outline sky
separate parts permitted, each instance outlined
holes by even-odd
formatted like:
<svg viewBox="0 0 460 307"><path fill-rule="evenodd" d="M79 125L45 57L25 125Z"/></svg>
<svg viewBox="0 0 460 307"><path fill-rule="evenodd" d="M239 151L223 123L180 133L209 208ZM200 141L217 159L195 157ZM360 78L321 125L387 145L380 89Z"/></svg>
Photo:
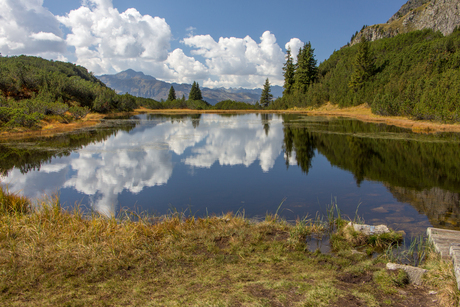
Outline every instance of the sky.
<svg viewBox="0 0 460 307"><path fill-rule="evenodd" d="M0 0L0 52L3 56L30 55L82 65L96 75L113 74L128 69L139 71L163 81L190 84L196 81L203 87L226 87L261 88L268 77L272 85L283 85L283 67L287 47L291 48L294 54L307 42L311 42L318 64L328 58L332 53L348 43L352 35L364 25L384 23L407 1L401 0L333 0L314 1L306 0L277 1L273 0L194 1L186 0L132 0L128 1L114 0Z"/></svg>

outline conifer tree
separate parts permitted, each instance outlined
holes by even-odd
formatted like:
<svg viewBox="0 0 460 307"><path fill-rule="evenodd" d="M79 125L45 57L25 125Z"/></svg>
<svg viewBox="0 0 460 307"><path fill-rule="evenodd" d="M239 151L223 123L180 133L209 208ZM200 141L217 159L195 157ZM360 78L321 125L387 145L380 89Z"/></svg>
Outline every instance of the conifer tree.
<svg viewBox="0 0 460 307"><path fill-rule="evenodd" d="M374 74L375 70L375 65L373 56L371 52L369 43L363 35L360 41L355 59L353 64L354 68L353 74L351 76L351 80L349 86L352 90L356 91L363 87L365 82Z"/></svg>
<svg viewBox="0 0 460 307"><path fill-rule="evenodd" d="M316 81L318 73L317 62L314 56L314 50L311 46L311 42L307 42L299 51L297 58L297 63L294 78L295 79L294 86L295 91L302 94L306 92L310 84L314 83Z"/></svg>
<svg viewBox="0 0 460 307"><path fill-rule="evenodd" d="M189 96L189 100L203 100L200 88L198 83L194 81L192 85L192 87Z"/></svg>
<svg viewBox="0 0 460 307"><path fill-rule="evenodd" d="M265 82L263 90L261 96L260 101L260 103L264 108L265 106L266 108L273 98L273 95L269 92L271 92L271 89L268 77Z"/></svg>
<svg viewBox="0 0 460 307"><path fill-rule="evenodd" d="M284 74L284 84L283 89L284 87L283 95L288 95L292 93L293 91L293 86L295 81L294 76L295 78L295 66L292 59L291 52L290 48L288 48L286 58L286 62L283 68Z"/></svg>
<svg viewBox="0 0 460 307"><path fill-rule="evenodd" d="M171 86L168 96L167 102L168 101L172 101L176 100L176 94L173 86Z"/></svg>

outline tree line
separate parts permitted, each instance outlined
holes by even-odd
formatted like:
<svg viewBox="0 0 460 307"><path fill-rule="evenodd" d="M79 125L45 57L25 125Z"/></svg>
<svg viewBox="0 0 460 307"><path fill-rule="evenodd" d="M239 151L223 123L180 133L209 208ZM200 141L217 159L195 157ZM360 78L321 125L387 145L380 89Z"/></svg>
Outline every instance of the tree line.
<svg viewBox="0 0 460 307"><path fill-rule="evenodd" d="M366 103L371 107L373 113L383 115L403 115L414 119L435 120L445 122L460 122L460 30L456 29L452 34L445 36L441 33L428 29L402 34L368 43L363 37L357 45L344 47L334 53L317 67L310 42L299 51L296 64L292 59L291 50L287 50L286 61L284 68L284 89L283 96L270 103L269 109L285 109L295 107L317 107L327 102L331 102L342 107L354 106Z"/></svg>

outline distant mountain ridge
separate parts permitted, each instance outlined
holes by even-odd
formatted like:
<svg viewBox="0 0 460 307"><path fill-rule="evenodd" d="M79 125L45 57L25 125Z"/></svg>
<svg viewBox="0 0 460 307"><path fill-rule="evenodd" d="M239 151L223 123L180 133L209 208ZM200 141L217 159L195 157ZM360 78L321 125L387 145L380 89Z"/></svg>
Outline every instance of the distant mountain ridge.
<svg viewBox="0 0 460 307"><path fill-rule="evenodd" d="M152 76L146 75L142 72L139 72L129 69L113 75L107 75L98 76L98 79L105 83L109 87L113 89L118 93L128 93L135 96L154 99L159 101L162 99L166 100L172 84L175 90L177 98L181 98L183 94L187 99L192 86L189 84L170 83L158 80ZM203 87L201 90L203 98L210 104L214 105L218 102L225 100L229 100L240 101L250 103L254 103L260 99L262 89L254 89L232 88L228 89L222 88L214 88L214 89ZM282 96L283 87L277 86L272 86L271 91L275 98Z"/></svg>
<svg viewBox="0 0 460 307"><path fill-rule="evenodd" d="M350 46L360 42L362 35L369 41L374 41L378 39L393 37L396 35L417 30L430 29L442 32L445 36L451 34L455 28L460 25L460 0L408 0L386 23L369 26L364 28L351 39Z"/></svg>

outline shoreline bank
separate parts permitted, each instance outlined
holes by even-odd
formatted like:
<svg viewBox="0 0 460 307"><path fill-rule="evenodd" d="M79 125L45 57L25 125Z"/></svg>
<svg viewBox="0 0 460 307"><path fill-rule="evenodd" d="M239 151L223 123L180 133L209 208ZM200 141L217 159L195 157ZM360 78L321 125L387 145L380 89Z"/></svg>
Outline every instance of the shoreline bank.
<svg viewBox="0 0 460 307"><path fill-rule="evenodd" d="M370 123L381 123L409 129L416 133L460 132L460 124L445 124L436 122L412 120L406 117L398 116L381 116L372 113L370 107L366 104L361 105L354 107L341 108L330 103L328 103L318 108L296 108L285 110L202 110L180 109L152 109L140 108L128 113L118 113L104 114L92 113L87 115L84 119L71 123L65 124L56 122L44 123L40 130L25 130L0 131L0 140L19 139L34 137L44 137L53 136L57 134L70 132L85 128L93 127L101 123L104 118L109 116L129 114L134 115L149 113L147 114L252 114L256 113L269 114L294 114L314 116L341 117L347 117Z"/></svg>
<svg viewBox="0 0 460 307"><path fill-rule="evenodd" d="M15 306L43 305L155 305L176 306L181 305L256 306L263 305L354 306L361 305L376 306L383 301L390 305L415 306L437 306L440 301L453 306L458 297L450 263L441 260L434 254L427 257L427 265L432 271L421 286L409 284L406 275L400 271L392 272L387 270L385 265L389 260L384 257L372 258L371 242L348 228L338 225L345 225L340 219L334 220L339 229L334 230L330 241L335 255L308 250L306 238L325 231L330 223L319 224L312 220L298 220L295 225L290 225L276 215L267 214L265 220L255 223L239 215L228 214L201 218L176 214L153 220L148 217L126 215L126 219L108 218L97 215L86 217L79 211L68 212L61 209L58 197L44 202L41 210L29 211L27 204L28 200L1 191L0 202L12 206L2 206L0 213L0 270L2 274L0 281L0 302ZM383 244L389 237L379 237L373 244ZM367 247L366 252L354 250L355 246ZM443 275L442 282L436 281L439 274Z"/></svg>

